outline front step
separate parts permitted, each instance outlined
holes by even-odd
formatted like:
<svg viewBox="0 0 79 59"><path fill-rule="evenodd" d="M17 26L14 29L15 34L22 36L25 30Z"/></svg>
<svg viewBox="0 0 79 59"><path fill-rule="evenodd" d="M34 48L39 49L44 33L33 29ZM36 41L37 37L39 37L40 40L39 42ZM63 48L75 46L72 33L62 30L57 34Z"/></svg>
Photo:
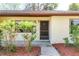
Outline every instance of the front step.
<svg viewBox="0 0 79 59"><path fill-rule="evenodd" d="M43 41L39 40L41 41L36 41L32 42L32 45L35 46L50 46L50 44L51 46L50 41Z"/></svg>

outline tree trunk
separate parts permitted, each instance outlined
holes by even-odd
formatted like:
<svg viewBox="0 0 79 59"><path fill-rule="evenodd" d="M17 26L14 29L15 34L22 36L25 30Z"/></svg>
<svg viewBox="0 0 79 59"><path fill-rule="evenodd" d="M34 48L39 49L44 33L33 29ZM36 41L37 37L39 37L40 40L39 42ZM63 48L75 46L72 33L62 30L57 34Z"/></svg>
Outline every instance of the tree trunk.
<svg viewBox="0 0 79 59"><path fill-rule="evenodd" d="M32 50L32 45L30 41L28 43L28 51L31 52Z"/></svg>

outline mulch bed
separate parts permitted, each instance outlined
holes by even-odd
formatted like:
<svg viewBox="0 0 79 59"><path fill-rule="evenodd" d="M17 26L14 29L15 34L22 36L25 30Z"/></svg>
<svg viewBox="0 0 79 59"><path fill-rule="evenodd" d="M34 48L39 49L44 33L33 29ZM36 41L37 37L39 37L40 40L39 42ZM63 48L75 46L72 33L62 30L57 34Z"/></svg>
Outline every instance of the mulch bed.
<svg viewBox="0 0 79 59"><path fill-rule="evenodd" d="M62 56L79 56L79 49L72 46L67 46L64 44L53 44L53 45L61 55Z"/></svg>
<svg viewBox="0 0 79 59"><path fill-rule="evenodd" d="M17 47L16 50L16 52L0 52L0 56L39 56L41 53L41 48L39 47L33 47L32 52L26 52L25 48L23 47Z"/></svg>

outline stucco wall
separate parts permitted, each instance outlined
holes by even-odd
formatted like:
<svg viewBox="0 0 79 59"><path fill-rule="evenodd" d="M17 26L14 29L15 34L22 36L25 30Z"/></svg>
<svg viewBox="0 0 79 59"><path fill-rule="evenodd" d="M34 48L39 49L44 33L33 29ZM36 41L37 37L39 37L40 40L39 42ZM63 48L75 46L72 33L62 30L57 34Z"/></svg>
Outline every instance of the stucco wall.
<svg viewBox="0 0 79 59"><path fill-rule="evenodd" d="M50 20L50 17L16 17L12 16L14 17L10 16L12 17L6 16L8 17L4 16L2 17L0 17L0 21L5 20L25 20L36 21L37 24L36 29L37 36L35 41L39 41L40 39L40 21L45 21ZM21 40L22 40L22 39L21 38Z"/></svg>
<svg viewBox="0 0 79 59"><path fill-rule="evenodd" d="M49 34L50 38L50 41L52 44L57 43L64 43L63 37L64 38L69 36L69 20L79 18L79 16L52 16L50 22L50 36Z"/></svg>
<svg viewBox="0 0 79 59"><path fill-rule="evenodd" d="M37 24L38 22L37 27L37 31L38 37L37 38L39 41L40 37L40 21L45 20L45 21L48 20L49 22L49 39L51 43L51 44L58 43L64 43L63 38L70 36L69 35L69 20L78 18L79 20L79 16L53 16L51 17L0 17L0 20L37 20Z"/></svg>

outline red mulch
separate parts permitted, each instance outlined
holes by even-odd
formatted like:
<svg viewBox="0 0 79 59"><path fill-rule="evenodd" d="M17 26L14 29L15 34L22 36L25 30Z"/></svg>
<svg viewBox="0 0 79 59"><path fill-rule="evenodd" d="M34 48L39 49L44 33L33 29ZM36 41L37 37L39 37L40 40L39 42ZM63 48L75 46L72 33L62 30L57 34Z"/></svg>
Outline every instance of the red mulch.
<svg viewBox="0 0 79 59"><path fill-rule="evenodd" d="M62 56L79 56L79 49L76 48L71 46L67 46L64 44L55 44L53 45Z"/></svg>
<svg viewBox="0 0 79 59"><path fill-rule="evenodd" d="M41 48L39 47L33 47L32 52L26 52L25 48L23 47L17 47L16 50L16 52L11 52L5 53L7 52L4 53L0 52L0 56L39 56L41 52Z"/></svg>

